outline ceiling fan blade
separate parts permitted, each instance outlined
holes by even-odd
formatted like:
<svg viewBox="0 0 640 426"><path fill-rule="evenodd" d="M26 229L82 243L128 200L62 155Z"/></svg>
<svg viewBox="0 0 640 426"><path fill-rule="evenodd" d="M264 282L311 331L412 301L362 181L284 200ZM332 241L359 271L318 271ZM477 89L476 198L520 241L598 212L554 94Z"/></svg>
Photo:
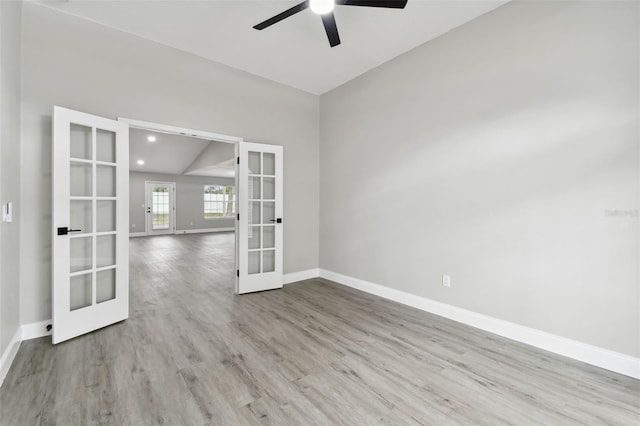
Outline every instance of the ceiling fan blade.
<svg viewBox="0 0 640 426"><path fill-rule="evenodd" d="M331 47L335 47L341 43L340 40L334 14L333 12L322 15L321 16L328 39Z"/></svg>
<svg viewBox="0 0 640 426"><path fill-rule="evenodd" d="M402 9L407 5L407 0L336 0L336 5L357 6L377 7L384 8L393 8Z"/></svg>
<svg viewBox="0 0 640 426"><path fill-rule="evenodd" d="M310 3L306 0L288 9L283 12L268 19L252 27L258 30L262 30L274 24L308 8Z"/></svg>

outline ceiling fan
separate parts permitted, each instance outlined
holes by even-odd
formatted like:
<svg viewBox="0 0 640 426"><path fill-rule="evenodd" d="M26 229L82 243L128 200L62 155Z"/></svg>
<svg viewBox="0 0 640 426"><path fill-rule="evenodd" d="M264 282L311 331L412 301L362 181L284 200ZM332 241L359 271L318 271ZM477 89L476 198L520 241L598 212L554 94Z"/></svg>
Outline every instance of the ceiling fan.
<svg viewBox="0 0 640 426"><path fill-rule="evenodd" d="M376 7L402 9L406 6L407 0L306 0L254 26L253 29L262 30L279 22L297 13L309 8L315 13L320 15L331 47L334 47L340 44L340 39L333 11L335 5Z"/></svg>

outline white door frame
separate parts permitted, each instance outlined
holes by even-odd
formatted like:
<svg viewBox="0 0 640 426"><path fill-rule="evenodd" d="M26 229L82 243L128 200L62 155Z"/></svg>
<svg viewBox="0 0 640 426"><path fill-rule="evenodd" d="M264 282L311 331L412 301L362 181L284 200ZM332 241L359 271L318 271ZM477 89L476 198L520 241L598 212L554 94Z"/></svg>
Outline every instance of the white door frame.
<svg viewBox="0 0 640 426"><path fill-rule="evenodd" d="M175 182L161 181L145 181L145 233L147 236L154 235L158 235L175 234L176 230L176 224L177 216L176 203L177 195ZM150 199L149 186L151 185L166 186L171 188L169 200L169 209L170 219L169 228L165 230L153 230L153 226L149 226L152 224L153 218L149 213L154 213L148 209L152 209L152 205L150 205Z"/></svg>
<svg viewBox="0 0 640 426"><path fill-rule="evenodd" d="M187 136L209 140L214 140L218 142L230 143L235 144L244 140L243 138L204 131L195 130L191 129L149 122L120 117L117 120L128 124L130 128L134 128L153 131L157 132Z"/></svg>
<svg viewBox="0 0 640 426"><path fill-rule="evenodd" d="M151 131L199 138L207 140L216 140L214 141L234 144L235 153L237 159L238 147L239 143L244 141L243 137L238 137L209 132L174 126L150 122L127 118L119 117L118 121L123 122L129 126L129 128L134 128ZM237 257L238 236L237 235L237 219L236 222L236 229L235 252ZM233 183L237 189L238 183L237 172ZM146 233L147 222L145 217L145 235ZM145 204L147 203L145 194ZM146 207L145 214L146 216ZM145 190L146 193L146 185Z"/></svg>

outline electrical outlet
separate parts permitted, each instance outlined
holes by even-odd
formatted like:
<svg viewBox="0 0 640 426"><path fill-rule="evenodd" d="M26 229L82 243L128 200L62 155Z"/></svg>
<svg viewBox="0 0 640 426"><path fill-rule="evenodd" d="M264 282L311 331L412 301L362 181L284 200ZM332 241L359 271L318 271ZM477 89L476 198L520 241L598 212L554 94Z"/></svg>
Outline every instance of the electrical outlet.
<svg viewBox="0 0 640 426"><path fill-rule="evenodd" d="M135 222L134 224L133 222L131 225L132 228L135 228L136 226Z"/></svg>
<svg viewBox="0 0 640 426"><path fill-rule="evenodd" d="M451 277L448 275L442 275L442 285L446 287L451 287Z"/></svg>

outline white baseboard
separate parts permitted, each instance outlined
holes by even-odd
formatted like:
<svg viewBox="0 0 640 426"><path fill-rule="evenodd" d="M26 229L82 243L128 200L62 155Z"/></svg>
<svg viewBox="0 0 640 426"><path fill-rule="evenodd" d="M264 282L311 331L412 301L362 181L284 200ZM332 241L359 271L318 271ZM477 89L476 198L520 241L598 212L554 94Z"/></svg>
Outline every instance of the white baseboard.
<svg viewBox="0 0 640 426"><path fill-rule="evenodd" d="M283 282L285 285L288 284L313 278L316 278L320 276L320 270L317 268L307 270L284 274L283 278Z"/></svg>
<svg viewBox="0 0 640 426"><path fill-rule="evenodd" d="M51 335L51 331L47 331L47 326L53 323L50 320L22 325L22 326L17 329L10 343L0 359L0 386L1 386L8 372L17 353L21 343L23 341L46 336Z"/></svg>
<svg viewBox="0 0 640 426"><path fill-rule="evenodd" d="M235 227L224 227L219 228L212 228L198 229L180 230L176 230L173 234L185 234L200 233L221 232L226 232L235 231Z"/></svg>
<svg viewBox="0 0 640 426"><path fill-rule="evenodd" d="M52 331L47 331L47 326L52 324L52 320L50 318L49 320L33 323L22 325L22 340L28 340L42 337L47 336L52 334Z"/></svg>
<svg viewBox="0 0 640 426"><path fill-rule="evenodd" d="M591 345L521 325L499 319L394 289L323 269L320 269L320 277L372 294L456 321L486 331L551 352L635 378L640 379L640 359L627 355Z"/></svg>
<svg viewBox="0 0 640 426"><path fill-rule="evenodd" d="M129 233L129 237L131 238L138 237L142 237L147 235L146 232L136 232L132 233Z"/></svg>
<svg viewBox="0 0 640 426"><path fill-rule="evenodd" d="M18 327L15 333L1 357L0 360L0 386L1 386L14 360L20 346L21 340L21 327Z"/></svg>

